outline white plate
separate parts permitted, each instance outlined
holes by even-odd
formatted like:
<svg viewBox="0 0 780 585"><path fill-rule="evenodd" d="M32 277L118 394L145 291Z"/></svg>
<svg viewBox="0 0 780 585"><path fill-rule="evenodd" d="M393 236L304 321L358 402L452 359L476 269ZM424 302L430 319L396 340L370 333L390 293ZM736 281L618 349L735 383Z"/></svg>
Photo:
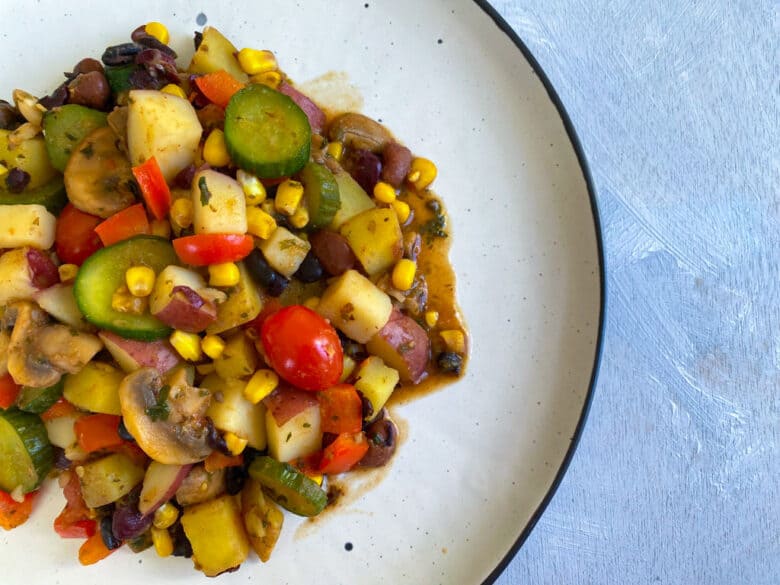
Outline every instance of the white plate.
<svg viewBox="0 0 780 585"><path fill-rule="evenodd" d="M472 333L473 355L467 375L460 383L395 410L407 435L388 474L371 489L355 490L338 510L311 524L289 517L270 563L247 562L238 572L219 578L224 583L473 585L492 581L534 524L567 465L587 409L600 348L603 284L597 217L582 155L555 95L516 38L492 21L489 8L468 0L441 2L355 0L336 2L261 0L242 2L137 0L127 3L99 1L69 2L45 0L34 3L1 3L3 72L0 95L8 99L15 86L43 96L83 56L99 57L104 47L128 40L130 31L143 22L156 19L169 25L175 47L188 59L199 12L238 45L271 48L292 79L302 82L333 70L346 72L364 98L363 112L384 121L413 151L436 161L441 174L434 185L451 212L454 243L451 254L457 271L460 302ZM94 567L81 568L77 560L78 541L60 540L50 526L63 501L52 485L30 522L17 530L0 534L0 557L4 582L77 584L107 579L114 585L152 582L188 583L207 582L186 559L160 559L151 551L136 556L124 549Z"/></svg>

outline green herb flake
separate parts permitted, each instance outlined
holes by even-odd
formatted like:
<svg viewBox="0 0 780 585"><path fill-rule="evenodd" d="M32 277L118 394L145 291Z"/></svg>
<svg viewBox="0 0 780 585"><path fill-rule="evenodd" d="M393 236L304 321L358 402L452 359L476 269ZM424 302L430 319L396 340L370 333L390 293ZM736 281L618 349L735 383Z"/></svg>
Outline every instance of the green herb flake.
<svg viewBox="0 0 780 585"><path fill-rule="evenodd" d="M198 182L198 187L200 191L200 201L201 205L205 207L209 204L212 195L208 188L206 178L205 176L201 176Z"/></svg>
<svg viewBox="0 0 780 585"><path fill-rule="evenodd" d="M169 416L170 412L169 406L167 400L171 389L169 385L164 385L159 391L156 400L156 405L146 408L145 413L154 421L167 420Z"/></svg>

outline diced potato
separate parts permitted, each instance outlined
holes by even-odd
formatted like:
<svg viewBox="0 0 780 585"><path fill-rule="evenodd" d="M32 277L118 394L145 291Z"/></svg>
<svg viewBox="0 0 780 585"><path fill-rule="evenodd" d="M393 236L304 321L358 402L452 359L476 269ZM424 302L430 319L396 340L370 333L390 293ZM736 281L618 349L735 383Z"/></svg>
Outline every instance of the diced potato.
<svg viewBox="0 0 780 585"><path fill-rule="evenodd" d="M216 428L222 431L231 432L238 436L247 440L249 446L261 450L265 448L267 443L266 429L265 406L261 403L254 405L245 398L243 394L245 382L235 378L226 380L212 373L201 382L201 387L209 389L214 397L208 409L207 414L213 421Z"/></svg>
<svg viewBox="0 0 780 585"><path fill-rule="evenodd" d="M370 401L375 416L383 408L399 381L400 377L398 371L385 365L381 358L374 356L370 356L359 365L356 374L355 388L361 392L366 399Z"/></svg>
<svg viewBox="0 0 780 585"><path fill-rule="evenodd" d="M55 446L64 449L72 448L77 442L77 437L74 426L76 421L85 414L79 413L74 413L61 416L44 421L50 443Z"/></svg>
<svg viewBox="0 0 780 585"><path fill-rule="evenodd" d="M245 267L243 262L238 262L240 277L238 284L230 290L227 299L217 306L217 320L206 328L206 334L218 334L253 320L262 310L263 302L258 289Z"/></svg>
<svg viewBox="0 0 780 585"><path fill-rule="evenodd" d="M195 567L211 577L238 566L248 557L250 546L243 524L238 503L232 496L224 495L213 500L185 508L181 520L186 535L192 546Z"/></svg>
<svg viewBox="0 0 780 585"><path fill-rule="evenodd" d="M145 472L144 468L122 453L116 453L75 468L80 480L82 493L85 503L91 508L96 508L116 501L127 494L144 479Z"/></svg>
<svg viewBox="0 0 780 585"><path fill-rule="evenodd" d="M195 175L191 189L191 194L193 206L193 226L196 234L219 233L232 233L243 234L247 232L246 199L242 188L236 180L228 176L208 168Z"/></svg>
<svg viewBox="0 0 780 585"><path fill-rule="evenodd" d="M307 241L302 239L283 227L278 227L269 238L260 242L259 247L270 266L279 273L288 278L296 272L310 250L311 246Z"/></svg>
<svg viewBox="0 0 780 585"><path fill-rule="evenodd" d="M127 143L132 166L141 164L150 158L155 157L168 184L183 169L194 162L201 138L202 128L196 113L189 101L171 94L153 90L132 90L129 94L129 103L127 125Z"/></svg>
<svg viewBox="0 0 780 585"><path fill-rule="evenodd" d="M160 272L156 277L154 289L149 299L149 307L152 314L159 312L163 309L172 295L173 288L177 286L185 286L197 292L206 287L206 281L202 276L193 270L178 266L173 265L169 265Z"/></svg>
<svg viewBox="0 0 780 585"><path fill-rule="evenodd" d="M56 217L47 210L44 206L36 204L21 205L0 205L0 248L16 248L24 246L29 246L45 250L50 248L54 242L56 226Z"/></svg>
<svg viewBox="0 0 780 585"><path fill-rule="evenodd" d="M225 348L221 356L214 361L216 372L220 377L226 380L233 378L244 378L254 373L257 367L257 352L254 345L242 330L232 335L226 342Z"/></svg>
<svg viewBox="0 0 780 585"><path fill-rule="evenodd" d="M39 136L25 140L11 149L9 141L12 131L0 128L0 162L8 169L17 168L30 174L30 181L25 189L34 189L47 183L58 174L50 162L43 137Z"/></svg>
<svg viewBox="0 0 780 585"><path fill-rule="evenodd" d="M50 315L60 321L76 329L81 330L89 329L91 326L86 320L77 305L73 291L73 284L57 284L35 293L34 298L38 305Z"/></svg>
<svg viewBox="0 0 780 585"><path fill-rule="evenodd" d="M209 73L221 70L225 70L238 80L245 83L248 81L248 76L242 69L236 57L237 49L231 42L214 27L205 27L200 45L194 55L188 68L188 72L199 74Z"/></svg>
<svg viewBox="0 0 780 585"><path fill-rule="evenodd" d="M342 225L339 231L345 237L357 258L369 276L375 275L388 269L401 259L403 254L403 237L397 215L392 208L378 208L365 211L353 217Z"/></svg>
<svg viewBox="0 0 780 585"><path fill-rule="evenodd" d="M266 426L268 442L268 451L271 457L282 462L286 462L309 455L321 449L322 445L321 417L319 403L315 400L296 414L283 421L277 419L272 408L268 409L266 415Z"/></svg>
<svg viewBox="0 0 780 585"><path fill-rule="evenodd" d="M342 224L354 216L364 211L375 208L375 205L372 199L352 177L347 171L340 171L334 175L339 188L340 200L340 208L335 215L329 227L333 230L338 230Z"/></svg>
<svg viewBox="0 0 780 585"><path fill-rule="evenodd" d="M241 492L241 504L244 523L251 545L263 563L268 561L281 532L284 516L280 508L269 498L264 496L260 482L250 477Z"/></svg>
<svg viewBox="0 0 780 585"><path fill-rule="evenodd" d="M365 343L388 323L392 310L392 304L389 296L356 270L348 270L332 281L323 294L315 310L349 337L361 343Z"/></svg>
<svg viewBox="0 0 780 585"><path fill-rule="evenodd" d="M70 402L77 407L91 412L115 415L122 415L119 397L119 387L124 377L124 373L105 363L92 361L84 366L78 373L66 376L62 395Z"/></svg>

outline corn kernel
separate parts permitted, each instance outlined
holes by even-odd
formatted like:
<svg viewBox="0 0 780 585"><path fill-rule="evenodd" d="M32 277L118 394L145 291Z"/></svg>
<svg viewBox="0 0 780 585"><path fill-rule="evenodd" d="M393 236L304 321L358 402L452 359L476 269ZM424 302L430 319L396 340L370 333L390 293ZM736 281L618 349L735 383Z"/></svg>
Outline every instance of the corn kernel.
<svg viewBox="0 0 780 585"><path fill-rule="evenodd" d="M169 31L162 23L153 21L146 24L144 29L147 34L157 39L161 43L167 45L170 39Z"/></svg>
<svg viewBox="0 0 780 585"><path fill-rule="evenodd" d="M282 74L278 71L269 71L251 76L250 79L253 83L261 84L274 89L278 88L282 80Z"/></svg>
<svg viewBox="0 0 780 585"><path fill-rule="evenodd" d="M254 75L271 71L277 70L278 66L277 61L274 55L271 51L248 48L243 48L238 52L237 57L240 65L244 72L250 75Z"/></svg>
<svg viewBox="0 0 780 585"><path fill-rule="evenodd" d="M133 266L128 268L125 274L125 280L128 290L133 296L140 297L146 297L150 295L154 287L156 276L154 270L146 266Z"/></svg>
<svg viewBox="0 0 780 585"><path fill-rule="evenodd" d="M439 317L438 311L430 310L425 312L424 317L425 322L429 327L433 327L437 324Z"/></svg>
<svg viewBox="0 0 780 585"><path fill-rule="evenodd" d="M265 187L261 181L256 176L241 169L237 170L237 180L241 186L245 196L247 206L259 205L266 200L267 194Z"/></svg>
<svg viewBox="0 0 780 585"><path fill-rule="evenodd" d="M440 335L446 346L449 351L457 353L465 353L466 349L465 336L461 330L442 330Z"/></svg>
<svg viewBox="0 0 780 585"><path fill-rule="evenodd" d="M183 196L175 200L171 206L169 213L170 220L172 224L181 229L186 229L190 227L193 221L194 210L192 200Z"/></svg>
<svg viewBox="0 0 780 585"><path fill-rule="evenodd" d="M397 289L403 291L407 290L412 287L414 280L417 266L415 262L409 259L401 259L396 264L393 269L391 278L393 286Z"/></svg>
<svg viewBox="0 0 780 585"><path fill-rule="evenodd" d="M398 218L399 224L404 224L408 219L411 213L411 208L406 202L396 199L390 203Z"/></svg>
<svg viewBox="0 0 780 585"><path fill-rule="evenodd" d="M153 521L153 526L158 529L167 529L175 523L179 515L178 509L173 504L166 502L154 512Z"/></svg>
<svg viewBox="0 0 780 585"><path fill-rule="evenodd" d="M183 358L188 361L196 361L200 360L202 356L200 344L200 339L198 335L194 333L189 333L179 330L175 330L169 337L170 343Z"/></svg>
<svg viewBox="0 0 780 585"><path fill-rule="evenodd" d="M215 360L221 357L226 345L223 339L216 335L206 335L201 341L201 349L208 357Z"/></svg>
<svg viewBox="0 0 780 585"><path fill-rule="evenodd" d="M338 161L342 160L341 159L343 154L343 143L339 141L329 142L326 148L326 153Z"/></svg>
<svg viewBox="0 0 780 585"><path fill-rule="evenodd" d="M310 218L308 210L305 205L300 205L290 217L289 220L291 225L297 229L301 229L306 226L309 222Z"/></svg>
<svg viewBox="0 0 780 585"><path fill-rule="evenodd" d="M1 177L5 175L9 172L9 170L5 164L0 163L0 177Z"/></svg>
<svg viewBox="0 0 780 585"><path fill-rule="evenodd" d="M321 474L316 473L312 473L307 475L307 477L316 483L317 485L322 486L324 478L325 477Z"/></svg>
<svg viewBox="0 0 780 585"><path fill-rule="evenodd" d="M208 269L210 277L209 282L210 286L223 287L231 287L237 285L240 279L240 273L237 265L232 262L209 265Z"/></svg>
<svg viewBox="0 0 780 585"><path fill-rule="evenodd" d="M224 435L225 443L228 449L232 455L238 455L242 453L247 446L248 440L240 437L235 434L231 432L226 432Z"/></svg>
<svg viewBox="0 0 780 585"><path fill-rule="evenodd" d="M171 239L171 225L169 221L165 219L159 220L155 219L150 222L150 229L151 235L153 235L167 239Z"/></svg>
<svg viewBox="0 0 780 585"><path fill-rule="evenodd" d="M173 552L173 540L167 529L161 529L152 527L151 532L152 540L155 550L160 557L165 557L170 556Z"/></svg>
<svg viewBox="0 0 780 585"><path fill-rule="evenodd" d="M277 388L279 381L278 375L273 370L267 369L258 369L248 382L243 391L244 397L253 404L257 404Z"/></svg>
<svg viewBox="0 0 780 585"><path fill-rule="evenodd" d="M356 361L348 355L344 354L342 359L343 363L342 373L339 379L339 383L344 383L348 379L355 369L357 365Z"/></svg>
<svg viewBox="0 0 780 585"><path fill-rule="evenodd" d="M433 182L437 175L437 168L433 162L427 159L418 157L413 159L407 181L413 184L417 190L421 190L425 189Z"/></svg>
<svg viewBox="0 0 780 585"><path fill-rule="evenodd" d="M69 282L75 279L77 275L79 268L76 264L63 264L58 267L58 271L61 282Z"/></svg>
<svg viewBox="0 0 780 585"><path fill-rule="evenodd" d="M276 220L268 213L259 207L247 207L247 218L248 232L253 235L261 239L268 239L277 228Z"/></svg>
<svg viewBox="0 0 780 585"><path fill-rule="evenodd" d="M288 216L292 216L298 207L302 199L304 192L303 186L300 182L288 179L280 184L277 189L275 200L275 210Z"/></svg>
<svg viewBox="0 0 780 585"><path fill-rule="evenodd" d="M187 96L183 89L178 85L170 83L163 87L160 91L164 93L176 96L187 100Z"/></svg>
<svg viewBox="0 0 780 585"><path fill-rule="evenodd" d="M303 305L312 310L315 310L320 301L320 297L314 296L308 298L304 301Z"/></svg>
<svg viewBox="0 0 780 585"><path fill-rule="evenodd" d="M373 192L374 198L378 201L382 203L390 204L396 200L396 193L394 188L389 184L380 180L374 187Z"/></svg>
<svg viewBox="0 0 780 585"><path fill-rule="evenodd" d="M132 295L126 286L123 285L113 293L111 304L112 309L118 312L139 315L144 313L148 306L148 297L140 297Z"/></svg>
<svg viewBox="0 0 780 585"><path fill-rule="evenodd" d="M223 131L217 128L211 131L204 144L203 149L203 158L208 164L214 167L220 167L227 166L231 160L226 145Z"/></svg>

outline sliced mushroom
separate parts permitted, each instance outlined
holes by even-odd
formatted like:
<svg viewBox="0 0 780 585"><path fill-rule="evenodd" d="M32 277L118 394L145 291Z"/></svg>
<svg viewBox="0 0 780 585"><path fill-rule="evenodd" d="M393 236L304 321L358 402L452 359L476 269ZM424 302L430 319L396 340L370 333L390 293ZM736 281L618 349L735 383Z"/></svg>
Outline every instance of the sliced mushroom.
<svg viewBox="0 0 780 585"><path fill-rule="evenodd" d="M0 376L7 374L7 352L10 341L10 332L4 329L0 330Z"/></svg>
<svg viewBox="0 0 780 585"><path fill-rule="evenodd" d="M101 127L89 134L73 151L64 172L64 180L68 197L75 207L87 213L106 218L135 203L135 196L132 189L133 181L131 166L121 149L121 140L110 127Z"/></svg>
<svg viewBox="0 0 780 585"><path fill-rule="evenodd" d="M212 472L208 472L203 465L194 465L177 490L175 496L178 503L182 506L187 506L207 501L212 499L226 492L226 473L224 468Z"/></svg>
<svg viewBox="0 0 780 585"><path fill-rule="evenodd" d="M47 325L47 314L36 305L28 301L20 301L9 305L4 321L14 323L7 350L7 369L17 384L33 387L43 387L50 386L58 382L63 373L77 373L102 347L102 342L95 336L87 333L77 332L61 324Z"/></svg>
<svg viewBox="0 0 780 585"><path fill-rule="evenodd" d="M208 444L209 422L205 415L212 395L206 390L191 386L184 376L173 376L166 385L157 369L143 368L126 376L119 388L120 405L125 426L148 456L161 463L180 465L202 461L213 451Z"/></svg>
<svg viewBox="0 0 780 585"><path fill-rule="evenodd" d="M329 129L329 138L334 141L340 141L350 148L368 150L374 153L381 153L387 144L394 142L392 135L383 125L364 115L356 113L348 113L340 116L333 121Z"/></svg>

